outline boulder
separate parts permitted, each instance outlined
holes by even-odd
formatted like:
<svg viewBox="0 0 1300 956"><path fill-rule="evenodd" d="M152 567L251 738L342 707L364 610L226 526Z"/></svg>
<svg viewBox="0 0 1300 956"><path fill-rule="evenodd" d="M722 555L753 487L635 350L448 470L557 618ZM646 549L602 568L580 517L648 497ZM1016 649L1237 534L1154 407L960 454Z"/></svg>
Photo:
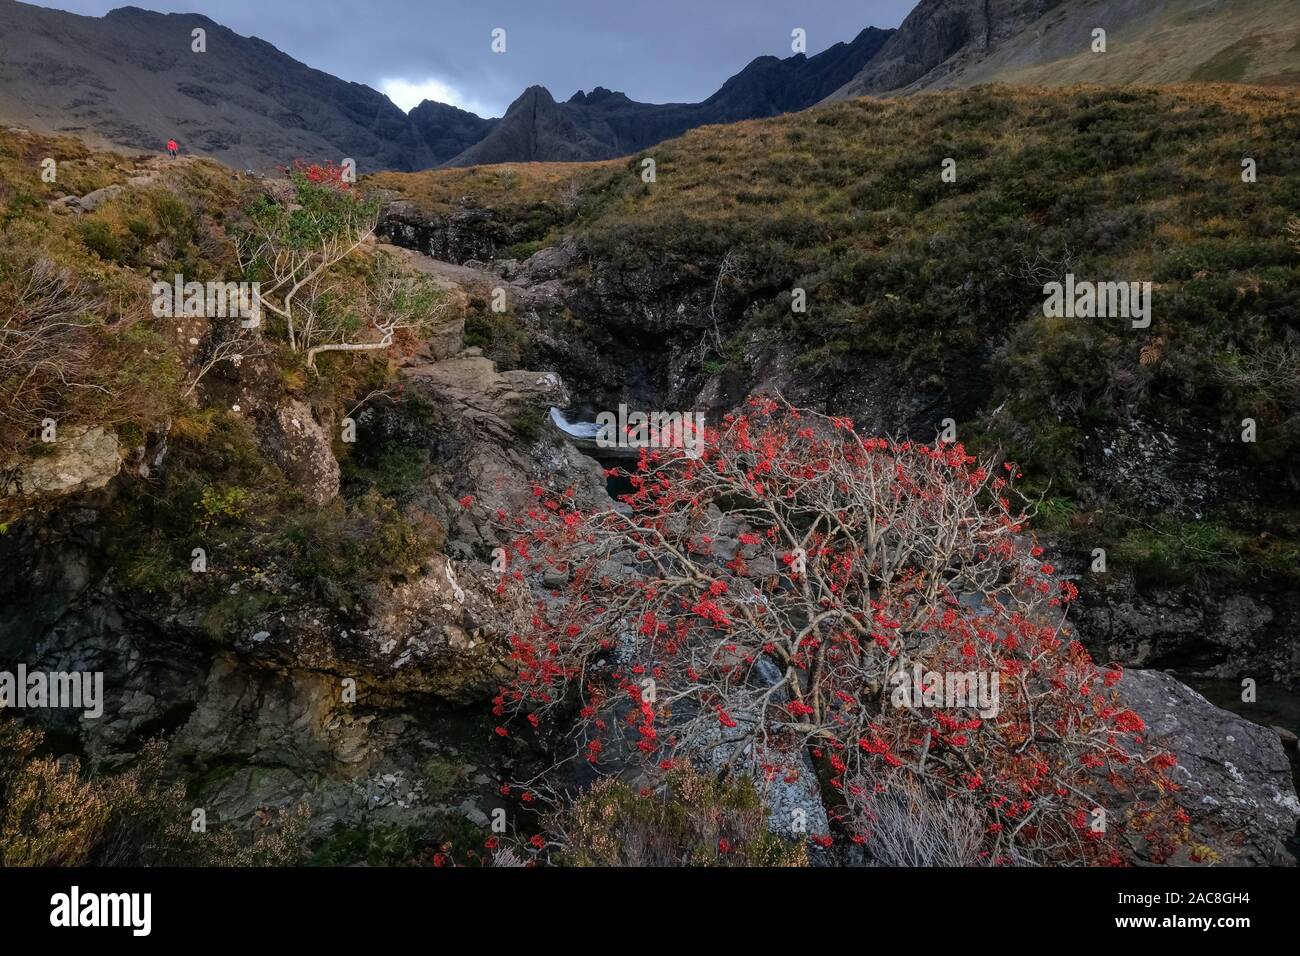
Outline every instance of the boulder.
<svg viewBox="0 0 1300 956"><path fill-rule="evenodd" d="M1191 819L1191 833L1195 839L1216 852L1224 865L1294 865L1295 861L1285 842L1295 834L1300 810L1289 761L1276 732L1221 709L1167 673L1149 670L1128 670L1116 686L1122 700L1146 722L1148 743L1172 752L1179 761L1172 774L1182 788L1175 797Z"/></svg>
<svg viewBox="0 0 1300 956"><path fill-rule="evenodd" d="M442 402L459 408L466 422L508 441L515 438L514 424L522 410L532 408L539 423L545 410L551 406L567 404L568 394L563 383L554 373L519 370L499 372L495 363L471 348L454 358L434 363L407 365L406 374L418 383L426 387Z"/></svg>
<svg viewBox="0 0 1300 956"><path fill-rule="evenodd" d="M58 440L40 447L49 453L12 461L0 468L0 492L5 497L51 498L103 488L120 471L122 462L116 434L99 426L91 427L69 426L60 430Z"/></svg>
<svg viewBox="0 0 1300 956"><path fill-rule="evenodd" d="M125 187L119 185L109 185L80 197L66 197L61 201L72 210L78 212L92 212L106 201L113 198L121 193Z"/></svg>
<svg viewBox="0 0 1300 956"><path fill-rule="evenodd" d="M567 236L556 245L540 249L519 266L518 280L527 283L533 283L559 279L565 276L578 261L580 252L577 241L573 236Z"/></svg>

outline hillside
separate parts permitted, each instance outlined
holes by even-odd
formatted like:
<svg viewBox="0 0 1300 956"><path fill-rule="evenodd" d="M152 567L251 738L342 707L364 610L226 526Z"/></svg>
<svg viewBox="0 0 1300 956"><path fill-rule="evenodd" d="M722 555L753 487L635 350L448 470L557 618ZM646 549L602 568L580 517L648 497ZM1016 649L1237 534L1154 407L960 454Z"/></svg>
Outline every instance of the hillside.
<svg viewBox="0 0 1300 956"><path fill-rule="evenodd" d="M962 77L962 83L990 80L1029 85L1087 82L1102 83L1163 83L1187 80L1287 86L1300 86L1300 13L1293 5L1265 0L1236 0L1226 3L1208 3L1203 0L1183 0L1151 9L1160 11L1122 24L1111 33L1108 53L1102 58L1090 53L1062 53L1046 64L1032 65L1014 57L993 59L986 69L977 69Z"/></svg>
<svg viewBox="0 0 1300 956"><path fill-rule="evenodd" d="M0 0L0 122L52 132L75 134L96 143L107 143L157 152L174 136L185 152L216 157L236 168L270 169L302 156L352 157L361 169L418 169L431 167L464 146L456 141L444 156L434 153L400 110L378 91L306 67L260 39L243 37L200 15L154 13L126 6L97 19L7 0ZM207 30L207 53L192 52L191 30Z"/></svg>
<svg viewBox="0 0 1300 956"><path fill-rule="evenodd" d="M1300 11L1288 0L971 0L922 0L880 51L855 77L832 95L832 101L866 94L903 93L995 82L1035 85L1065 85L1075 83L1171 83L1191 80L1290 85L1300 84ZM1090 48L1094 28L1107 30L1107 52L1095 54Z"/></svg>

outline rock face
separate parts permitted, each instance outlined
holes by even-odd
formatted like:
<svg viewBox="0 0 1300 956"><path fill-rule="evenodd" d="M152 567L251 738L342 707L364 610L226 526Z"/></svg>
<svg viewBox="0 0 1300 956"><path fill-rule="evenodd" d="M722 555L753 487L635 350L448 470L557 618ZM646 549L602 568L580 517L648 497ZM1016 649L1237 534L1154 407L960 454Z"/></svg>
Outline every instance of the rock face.
<svg viewBox="0 0 1300 956"><path fill-rule="evenodd" d="M213 821L242 821L308 797L317 835L335 826L419 826L427 817L480 816L502 803L498 788L509 778L493 748L488 700L508 673L509 634L521 630L532 608L525 590L501 579L481 560L495 544L487 502L515 508L505 489L532 482L583 481L581 456L527 447L506 420L517 402L547 402L564 391L557 377L519 371L499 374L470 354L455 367L478 374L445 376L450 391L431 419L402 420L410 444L424 444L446 465L453 488L418 489L423 504L445 518L448 553L433 553L422 567L366 586L346 609L288 582L264 580L262 595L275 594L272 607L223 625L219 641L204 626L205 605L126 595L103 567L102 496L81 497L0 537L0 670L21 662L38 669L103 672L106 691L102 718L83 721L72 711L52 710L32 716L63 743L108 769L130 759L146 739L164 733L176 771L197 784ZM304 490L321 500L337 491L338 469L329 462L328 432L301 402L265 403L257 413L263 446ZM483 380L488 388L473 419L461 417L451 397ZM455 771L455 779L430 788L428 764L431 759ZM588 494L601 488L598 469L587 461ZM469 508L454 501L463 493L486 502ZM483 755L467 762L457 748L477 748ZM377 425L362 412L359 430ZM248 591L231 586L232 601Z"/></svg>
<svg viewBox="0 0 1300 956"><path fill-rule="evenodd" d="M60 430L58 440L41 448L49 452L41 456L12 462L0 469L0 489L4 497L51 498L103 488L121 470L122 461L116 436L110 431L98 426L91 428L72 426Z"/></svg>
<svg viewBox="0 0 1300 956"><path fill-rule="evenodd" d="M341 470L331 448L331 437L314 417L310 408L299 401L293 400L276 406L269 413L259 418L257 430L265 450L291 481L300 489L307 500L314 504L324 504L338 495Z"/></svg>
<svg viewBox="0 0 1300 956"><path fill-rule="evenodd" d="M1295 84L1300 51L1294 44L1300 32L1286 0L1259 0L1243 3L1190 0L921 0L875 57L828 100L996 82L1039 85L1079 83L1164 83L1194 80ZM1093 30L1107 30L1107 52L1092 52Z"/></svg>
<svg viewBox="0 0 1300 956"><path fill-rule="evenodd" d="M1175 669L1181 674L1207 678L1232 678L1243 675L1292 687L1300 685L1300 650L1293 636L1300 630L1300 594L1283 586L1266 588L1261 583L1247 592L1227 582L1206 581L1194 586L1157 586L1139 581L1131 574L1118 570L1104 575L1090 575L1073 615L1080 637L1099 659L1124 661L1128 666Z"/></svg>
<svg viewBox="0 0 1300 956"><path fill-rule="evenodd" d="M466 197L450 214L423 215L411 201L402 200L390 203L383 209L377 228L378 235L399 246L420 251L435 260L459 264L471 260L489 260L494 258L499 250L532 237L525 234L521 224L509 222L495 212L476 205Z"/></svg>
<svg viewBox="0 0 1300 956"><path fill-rule="evenodd" d="M1183 788L1175 797L1190 815L1192 836L1214 850L1226 865L1292 865L1295 861L1285 842L1296 835L1300 812L1290 764L1277 733L1213 706L1202 696L1161 671L1128 670L1116 686L1121 696L1147 725L1147 741L1172 752L1179 760L1174 775Z"/></svg>
<svg viewBox="0 0 1300 956"><path fill-rule="evenodd" d="M365 598L365 618L349 627L309 606L254 619L229 645L242 659L287 672L299 670L355 680L360 696L398 708L407 695L424 695L444 702L461 703L486 700L508 673L503 665L508 653L507 634L522 628L530 609L521 588L505 588L497 594L498 577L480 562L456 562L443 555L433 555L417 577L403 583L372 586Z"/></svg>
<svg viewBox="0 0 1300 956"><path fill-rule="evenodd" d="M510 423L521 410L528 408L543 410L554 404L567 404L567 392L556 374L519 370L499 372L492 361L484 357L475 349L470 349L453 358L432 364L409 366L406 370L408 376L434 393L443 401L462 407L466 421L505 435L511 434Z"/></svg>
<svg viewBox="0 0 1300 956"><path fill-rule="evenodd" d="M898 90L920 81L958 55L988 50L995 42L1017 35L1030 23L1051 9L1065 4L1067 0L922 0L875 57L851 82L835 92L831 100Z"/></svg>
<svg viewBox="0 0 1300 956"><path fill-rule="evenodd" d="M411 385L442 406L458 409L454 442L463 473L456 494L468 493L477 501L474 509L453 514L453 524L448 530L447 553L461 558L493 546L493 534L483 516L499 509L514 513L529 504L532 484L558 490L573 489L578 503L585 508L607 500L599 465L551 433L545 424L549 406L568 403L568 391L555 373L518 370L502 372L476 349L467 349L456 357L439 362L410 364L404 371Z"/></svg>

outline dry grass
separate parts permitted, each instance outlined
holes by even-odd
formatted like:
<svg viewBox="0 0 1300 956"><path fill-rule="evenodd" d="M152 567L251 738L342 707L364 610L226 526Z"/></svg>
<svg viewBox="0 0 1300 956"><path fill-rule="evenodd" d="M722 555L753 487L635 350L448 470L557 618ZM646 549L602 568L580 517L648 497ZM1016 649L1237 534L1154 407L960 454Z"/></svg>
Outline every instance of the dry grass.
<svg viewBox="0 0 1300 956"><path fill-rule="evenodd" d="M561 205L575 196L577 186L595 171L613 166L617 161L580 163L515 163L408 173L386 172L364 177L363 185L394 192L414 202L424 214L445 213L455 208L463 197L472 197L479 205L503 209L541 203Z"/></svg>

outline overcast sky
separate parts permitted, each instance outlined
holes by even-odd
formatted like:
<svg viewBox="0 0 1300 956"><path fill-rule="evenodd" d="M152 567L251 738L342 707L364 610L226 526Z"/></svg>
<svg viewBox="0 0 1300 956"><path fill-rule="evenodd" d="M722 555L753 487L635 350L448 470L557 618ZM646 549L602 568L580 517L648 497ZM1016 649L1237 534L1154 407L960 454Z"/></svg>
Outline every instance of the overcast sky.
<svg viewBox="0 0 1300 956"><path fill-rule="evenodd" d="M405 110L427 97L496 117L529 85L542 84L561 100L598 85L625 92L634 99L649 102L692 102L704 99L755 56L766 54L790 56L790 32L798 26L807 32L809 55L854 36L866 26L896 27L917 0L505 0L155 0L136 0L131 4L106 0L40 0L39 5L98 16L116 7L131 5L164 12L198 12L241 34L260 37L307 65L384 91ZM506 53L491 52L491 32L499 27L506 31Z"/></svg>

